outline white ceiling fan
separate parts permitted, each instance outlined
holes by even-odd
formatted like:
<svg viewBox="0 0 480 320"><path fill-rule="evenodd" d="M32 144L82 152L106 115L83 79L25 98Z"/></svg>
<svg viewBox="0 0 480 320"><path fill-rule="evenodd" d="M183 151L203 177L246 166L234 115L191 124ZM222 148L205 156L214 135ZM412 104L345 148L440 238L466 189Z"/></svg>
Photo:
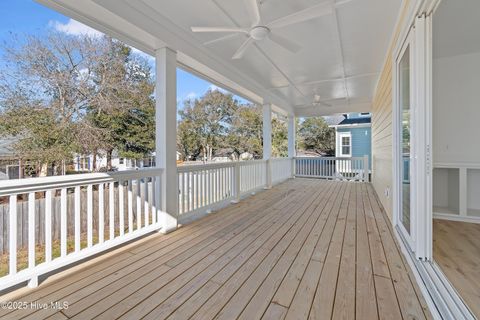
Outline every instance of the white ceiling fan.
<svg viewBox="0 0 480 320"><path fill-rule="evenodd" d="M276 43L280 46L292 52L296 52L300 50L300 46L277 33L272 32L273 30L292 25L332 13L333 9L332 3L328 1L297 12L292 14L267 23L263 21L260 13L260 9L257 0L244 0L247 6L248 11L253 23L250 28L213 27L191 27L192 32L225 33L230 33L232 34L207 42L211 43L224 40L232 37L238 34L245 34L247 38L235 53L231 59L240 59L252 44L256 41L261 41L267 38Z"/></svg>
<svg viewBox="0 0 480 320"><path fill-rule="evenodd" d="M303 105L295 106L298 107L305 107L318 106L331 107L332 105L326 103L321 101L321 97L319 94L315 93L313 96L313 100L311 103Z"/></svg>

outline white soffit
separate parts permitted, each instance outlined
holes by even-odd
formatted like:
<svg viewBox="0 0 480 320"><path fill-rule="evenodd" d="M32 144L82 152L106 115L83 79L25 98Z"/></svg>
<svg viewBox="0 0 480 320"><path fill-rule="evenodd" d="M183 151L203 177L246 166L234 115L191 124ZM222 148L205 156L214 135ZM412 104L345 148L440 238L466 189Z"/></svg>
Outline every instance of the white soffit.
<svg viewBox="0 0 480 320"><path fill-rule="evenodd" d="M227 35L208 33L192 33L190 26L230 27L249 27L251 23L244 1L236 0L89 0L78 1L57 0L38 0L57 9L61 4L65 13L80 21L102 30L98 25L105 25L112 35L124 33L120 39L132 44L149 53L166 44L179 52L179 62L187 67L205 75L212 80L224 84L235 92L261 104L264 99L280 107L287 113L294 113L299 116L310 116L355 111L369 111L376 81L377 82L402 0L259 0L262 19L268 22L324 2L334 8L331 14L275 30L279 34L301 46L301 50L296 53L289 52L268 40L258 42L246 52L242 59L232 61L231 57L245 39L243 35L237 35L226 40L207 45L203 43ZM322 102L332 106L312 106L313 94L320 94ZM130 42L126 39L135 39L135 43Z"/></svg>

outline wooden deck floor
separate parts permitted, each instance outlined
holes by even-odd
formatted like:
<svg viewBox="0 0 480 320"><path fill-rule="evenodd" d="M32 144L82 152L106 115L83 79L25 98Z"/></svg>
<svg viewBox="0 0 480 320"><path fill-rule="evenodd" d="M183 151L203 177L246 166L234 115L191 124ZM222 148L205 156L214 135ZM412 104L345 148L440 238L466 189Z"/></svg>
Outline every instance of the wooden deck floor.
<svg viewBox="0 0 480 320"><path fill-rule="evenodd" d="M306 179L295 179L263 192L186 226L168 235L155 234L109 254L108 258L98 258L78 267L67 276L45 282L39 288L26 290L18 294L17 301L34 301L38 304L55 301L68 302L68 308L61 311L52 308L37 310L30 308L14 311L0 310L0 317L8 319L41 319L51 317L57 319L115 319L265 319L430 319L430 314L400 251L374 192L369 184Z"/></svg>

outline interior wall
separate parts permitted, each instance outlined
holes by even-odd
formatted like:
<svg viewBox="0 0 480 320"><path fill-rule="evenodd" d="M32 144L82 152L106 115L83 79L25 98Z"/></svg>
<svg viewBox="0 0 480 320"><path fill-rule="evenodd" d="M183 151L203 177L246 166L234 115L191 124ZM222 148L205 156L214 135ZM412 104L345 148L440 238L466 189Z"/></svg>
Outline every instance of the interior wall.
<svg viewBox="0 0 480 320"><path fill-rule="evenodd" d="M379 79L374 96L372 107L372 183L380 200L391 220L393 216L392 197L392 192L391 187L393 183L393 160L392 109L393 104L392 85L392 75L393 71L392 54L393 48L396 44L406 19L411 0L404 0L401 11L389 50L386 54L386 60Z"/></svg>
<svg viewBox="0 0 480 320"><path fill-rule="evenodd" d="M454 165L463 163L480 164L480 146L477 134L480 116L480 52L473 53L437 58L433 59L433 113L432 117L433 131L433 156L434 163L446 163ZM467 182L467 207L473 215L478 215L480 208L480 197L474 195L480 190L480 170L467 170L468 175ZM441 184L434 184L434 206L439 206L441 197L435 197ZM438 170L434 174L434 180L438 175Z"/></svg>
<svg viewBox="0 0 480 320"><path fill-rule="evenodd" d="M466 175L466 184L455 188L466 191L460 198L461 202L466 201L466 215L480 217L480 198L478 194L480 187L480 145L478 141L478 132L480 113L480 22L477 15L480 10L480 1L462 1L442 1L436 10L433 17L433 82L432 127L433 157L434 167L439 164L457 171L459 167L467 168ZM451 202L458 200L439 196L446 186L442 187L441 173L447 169L435 169L433 176L434 208L443 207L448 199L448 208L455 208ZM448 189L452 189L452 180L442 182L447 183ZM457 215L459 210L451 210Z"/></svg>
<svg viewBox="0 0 480 320"><path fill-rule="evenodd" d="M472 53L434 59L433 66L433 154L435 163L480 163L480 146L478 134L480 115L480 52Z"/></svg>

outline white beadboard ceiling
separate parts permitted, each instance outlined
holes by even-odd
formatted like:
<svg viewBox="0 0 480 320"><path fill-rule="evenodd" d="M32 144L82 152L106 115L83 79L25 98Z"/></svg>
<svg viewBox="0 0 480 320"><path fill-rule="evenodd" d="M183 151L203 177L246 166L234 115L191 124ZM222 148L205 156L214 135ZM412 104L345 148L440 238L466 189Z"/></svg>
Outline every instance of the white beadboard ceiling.
<svg viewBox="0 0 480 320"><path fill-rule="evenodd" d="M302 49L295 53L290 52L267 40L257 42L254 47L248 50L242 59L232 61L231 57L245 39L241 34L227 40L210 44L204 43L226 34L192 33L190 26L212 26L250 27L251 23L244 0L84 0L75 2L67 0L38 0L74 18L128 42L150 53L166 45L178 51L180 63L196 70L214 81L222 82L230 89L258 103L269 101L288 113L294 113L298 116L324 115L352 111L369 111L376 83L382 67L402 0L259 0L263 21L268 22L324 2L333 8L332 13L324 16L275 30L280 34L300 45ZM321 101L332 106L312 105L314 93L320 95Z"/></svg>

